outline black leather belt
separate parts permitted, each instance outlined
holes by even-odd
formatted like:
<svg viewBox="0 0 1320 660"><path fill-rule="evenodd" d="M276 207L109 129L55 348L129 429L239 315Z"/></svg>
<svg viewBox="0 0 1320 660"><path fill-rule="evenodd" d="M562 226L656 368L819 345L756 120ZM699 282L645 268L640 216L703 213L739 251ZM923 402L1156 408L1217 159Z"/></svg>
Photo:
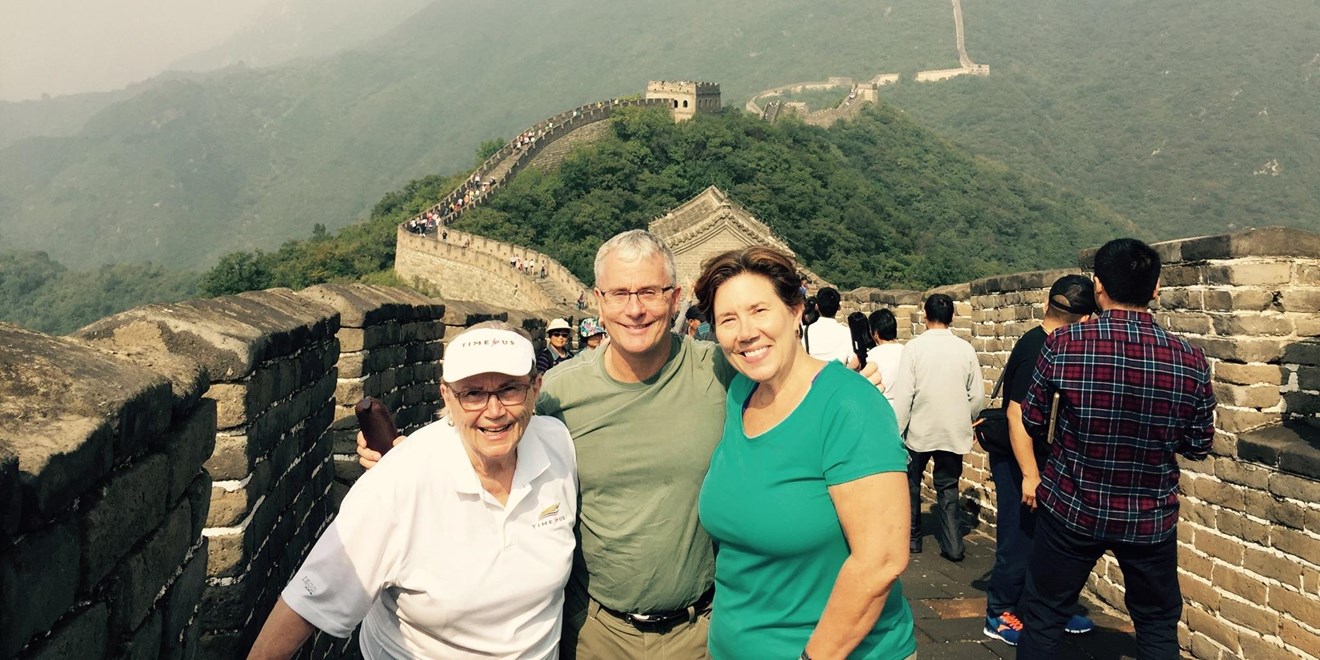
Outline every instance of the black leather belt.
<svg viewBox="0 0 1320 660"><path fill-rule="evenodd" d="M602 610L628 623L641 632L648 633L666 633L680 623L694 621L695 617L711 605L714 593L713 586L688 607L674 611L642 614L622 612L600 605Z"/></svg>

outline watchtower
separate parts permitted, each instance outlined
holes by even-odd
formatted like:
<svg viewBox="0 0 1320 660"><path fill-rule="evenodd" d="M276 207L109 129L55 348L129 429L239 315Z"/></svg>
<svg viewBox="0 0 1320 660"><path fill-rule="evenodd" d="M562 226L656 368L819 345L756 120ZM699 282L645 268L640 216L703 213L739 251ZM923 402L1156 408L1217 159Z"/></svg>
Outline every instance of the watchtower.
<svg viewBox="0 0 1320 660"><path fill-rule="evenodd" d="M648 81L645 99L664 99L670 101L671 113L676 122L689 119L699 112L704 113L717 112L721 106L719 83L685 81Z"/></svg>

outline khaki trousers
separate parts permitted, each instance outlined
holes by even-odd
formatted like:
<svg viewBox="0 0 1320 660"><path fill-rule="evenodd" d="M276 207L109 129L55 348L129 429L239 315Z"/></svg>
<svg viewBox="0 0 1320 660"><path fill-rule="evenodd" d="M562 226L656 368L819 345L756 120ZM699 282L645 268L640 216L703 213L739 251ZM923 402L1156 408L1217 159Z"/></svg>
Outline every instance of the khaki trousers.
<svg viewBox="0 0 1320 660"><path fill-rule="evenodd" d="M560 650L560 660L708 660L707 641L709 626L709 608L697 614L692 621L678 625L666 633L643 633L627 622L601 609L600 604L592 600L585 611L566 616Z"/></svg>

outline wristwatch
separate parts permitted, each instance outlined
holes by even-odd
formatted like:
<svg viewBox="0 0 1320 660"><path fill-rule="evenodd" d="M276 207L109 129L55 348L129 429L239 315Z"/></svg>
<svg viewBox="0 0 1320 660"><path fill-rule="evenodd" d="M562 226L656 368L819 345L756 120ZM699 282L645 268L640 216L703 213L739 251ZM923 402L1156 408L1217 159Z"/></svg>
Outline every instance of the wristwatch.
<svg viewBox="0 0 1320 660"><path fill-rule="evenodd" d="M812 660L811 658L805 649L804 649L800 655L798 659L799 660Z"/></svg>

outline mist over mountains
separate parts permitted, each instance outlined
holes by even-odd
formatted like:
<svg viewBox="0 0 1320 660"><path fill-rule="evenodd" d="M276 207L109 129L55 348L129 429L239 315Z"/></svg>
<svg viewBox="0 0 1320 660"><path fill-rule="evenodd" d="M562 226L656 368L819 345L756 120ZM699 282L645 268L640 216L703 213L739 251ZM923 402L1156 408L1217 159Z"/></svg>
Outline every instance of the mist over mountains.
<svg viewBox="0 0 1320 660"><path fill-rule="evenodd" d="M725 106L740 107L755 90L797 81L955 66L949 4L760 1L629 3L571 0L495 3L434 3L400 0L371 15L342 13L318 22L316 4L289 0L285 17L179 63L188 66L232 65L212 73L163 76L125 97L35 102L22 129L0 129L0 180L0 231L7 249L44 249L60 261L82 265L142 261L199 271L235 249L269 248L309 233L315 223L337 228L362 217L382 195L419 176L464 170L482 139L510 136L541 118L588 101L641 92L647 79L703 79L722 83ZM888 101L972 151L1110 205L1159 238L1270 224L1320 227L1320 135L1320 66L1312 36L1320 32L1320 8L1305 0L1281 0L1267 12L1226 1L1142 3L1133 0L1023 3L964 1L969 52L992 67L991 77L927 84L903 83L882 92ZM400 22L381 36L360 40L389 19Z"/></svg>

